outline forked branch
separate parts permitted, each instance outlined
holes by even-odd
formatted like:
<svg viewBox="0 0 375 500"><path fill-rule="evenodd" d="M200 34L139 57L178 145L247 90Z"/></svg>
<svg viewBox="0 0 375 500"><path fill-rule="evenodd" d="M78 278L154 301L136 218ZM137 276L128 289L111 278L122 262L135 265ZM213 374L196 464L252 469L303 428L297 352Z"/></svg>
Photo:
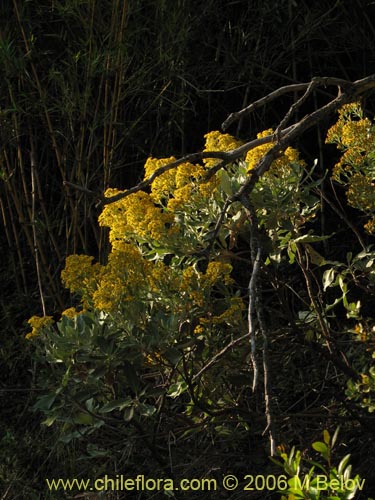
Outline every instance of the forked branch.
<svg viewBox="0 0 375 500"><path fill-rule="evenodd" d="M243 194L250 194L258 179L270 168L273 161L278 157L299 137L306 131L324 120L338 110L343 105L360 99L363 95L375 88L375 74L353 82L333 77L317 77L306 83L284 86L251 104L245 108L230 115L222 125L223 130L227 129L232 123L248 115L258 108L265 105L280 96L289 93L304 91L302 97L292 106L276 128L276 133L265 137L252 140L229 152L217 151L208 151L189 154L159 168L147 179L126 191L110 197L99 196L103 204L113 203L141 190L147 189L155 179L164 173L186 162L195 162L208 158L216 158L222 161L207 172L207 179L220 169L244 156L246 152L262 144L274 142L274 146L262 157L245 182L233 197L231 201L239 200ZM335 85L338 89L338 95L320 108L304 117L296 123L286 128L283 128L295 112L309 96L314 89L327 87ZM230 204L226 203L226 210Z"/></svg>

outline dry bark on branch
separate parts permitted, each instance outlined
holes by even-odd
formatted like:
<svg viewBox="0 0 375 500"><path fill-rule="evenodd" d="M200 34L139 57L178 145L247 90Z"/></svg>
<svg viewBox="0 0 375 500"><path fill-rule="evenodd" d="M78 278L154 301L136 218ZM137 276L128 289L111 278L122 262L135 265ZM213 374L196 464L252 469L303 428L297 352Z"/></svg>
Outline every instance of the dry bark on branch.
<svg viewBox="0 0 375 500"><path fill-rule="evenodd" d="M159 168L147 179L126 191L110 197L99 196L102 204L109 204L120 200L136 192L148 188L155 179L164 173L186 162L195 162L207 158L216 158L222 160L206 174L208 178L220 169L244 156L246 152L262 144L274 142L274 146L264 155L252 171L244 184L236 194L232 197L232 201L239 200L244 193L249 194L258 180L270 167L273 161L282 154L284 150L306 131L324 120L335 112L343 105L359 99L366 93L375 88L375 74L353 82L333 77L314 77L310 82L285 86L278 89L241 110L233 113L226 119L222 126L223 130L227 129L230 125L262 106L285 94L304 91L303 96L292 106L276 128L276 133L266 137L252 140L241 146L229 152L216 151L210 152L200 152L189 154ZM326 104L287 128L283 128L295 112L310 95L314 89L330 87L335 85L338 89L338 95Z"/></svg>

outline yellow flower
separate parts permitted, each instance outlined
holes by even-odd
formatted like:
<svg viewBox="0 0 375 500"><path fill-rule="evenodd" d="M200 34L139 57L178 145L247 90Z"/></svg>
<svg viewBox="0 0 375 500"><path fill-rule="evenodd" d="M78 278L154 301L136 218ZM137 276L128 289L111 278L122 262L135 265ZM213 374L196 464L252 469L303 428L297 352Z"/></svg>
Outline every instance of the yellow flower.
<svg viewBox="0 0 375 500"><path fill-rule="evenodd" d="M230 301L230 306L221 314L212 318L213 324L225 323L230 325L237 324L242 321L242 316L245 306L241 299L238 297L233 297Z"/></svg>
<svg viewBox="0 0 375 500"><path fill-rule="evenodd" d="M246 155L245 160L248 165L248 171L249 171L256 167L259 161L267 152L272 146L272 142L265 144L261 145L248 151ZM258 139L269 136L273 135L273 129L268 129L264 131L257 134Z"/></svg>
<svg viewBox="0 0 375 500"><path fill-rule="evenodd" d="M375 234L375 217L372 217L364 226L365 230L370 234Z"/></svg>
<svg viewBox="0 0 375 500"><path fill-rule="evenodd" d="M285 151L282 156L278 158L274 161L270 170L266 175L274 174L279 177L283 176L284 177L290 175L291 164L296 163L305 164L299 157L298 151L293 148L289 147ZM270 142L271 143L264 144L248 151L245 158L248 165L248 172L255 168L263 156L273 147L274 143ZM274 135L273 129L268 129L257 134L257 138L261 138Z"/></svg>
<svg viewBox="0 0 375 500"><path fill-rule="evenodd" d="M84 314L85 311L83 310L79 311L74 307L72 307L65 310L61 313L61 316L65 316L71 319L73 319L78 316L82 314Z"/></svg>
<svg viewBox="0 0 375 500"><path fill-rule="evenodd" d="M337 143L340 148L345 147L342 140L343 130L346 124L352 121L352 118L356 118L363 119L363 112L360 103L350 103L342 106L339 111L339 118L337 122L328 130L326 139L325 143Z"/></svg>
<svg viewBox="0 0 375 500"><path fill-rule="evenodd" d="M173 212L177 211L183 208L184 205L188 203L192 200L192 185L187 184L187 185L181 187L175 190L173 194L173 198L168 199L167 209Z"/></svg>
<svg viewBox="0 0 375 500"><path fill-rule="evenodd" d="M168 171L155 178L151 185L151 197L154 202L161 202L164 198L168 197L170 193L174 190L176 179L176 169L172 169ZM144 179L148 179L152 174L160 168L171 163L177 159L174 157L160 159L148 158L145 164L145 174Z"/></svg>
<svg viewBox="0 0 375 500"><path fill-rule="evenodd" d="M105 206L99 218L99 225L110 227L110 232L109 237L112 244L117 240L124 241L129 241L146 242L151 240L155 240L161 243L165 243L174 232L171 230L174 220L173 214L165 212L160 206L156 206L153 200L149 194L141 191L128 196L114 203ZM108 196L108 190L105 195Z"/></svg>
<svg viewBox="0 0 375 500"><path fill-rule="evenodd" d="M228 152L233 150L237 148L243 144L242 141L237 140L232 136L228 134L223 134L218 131L211 131L205 135L205 144L204 151L217 152ZM216 165L220 160L213 158L207 158L203 160L206 167L211 167Z"/></svg>
<svg viewBox="0 0 375 500"><path fill-rule="evenodd" d="M151 292L158 294L163 294L163 296L167 296L171 294L175 295L179 290L179 278L178 271L165 265L162 261L157 261L150 264L148 279Z"/></svg>
<svg viewBox="0 0 375 500"><path fill-rule="evenodd" d="M121 304L138 299L142 300L149 289L149 276L152 263L143 257L138 247L132 244L117 241L114 246L109 256L107 265L104 267L100 281L92 296L95 308L108 312L113 312L120 309Z"/></svg>
<svg viewBox="0 0 375 500"><path fill-rule="evenodd" d="M27 340L36 336L42 331L50 326L54 323L52 316L45 316L41 317L37 316L33 316L28 320L28 324L32 327L32 331L28 333L25 337Z"/></svg>
<svg viewBox="0 0 375 500"><path fill-rule="evenodd" d="M101 272L102 267L99 263L92 264L93 258L92 256L84 255L78 255L74 254L67 257L65 268L62 272L61 275L62 280L66 288L69 288L71 292L78 292L84 295L88 294L89 295L95 288Z"/></svg>
<svg viewBox="0 0 375 500"><path fill-rule="evenodd" d="M375 210L375 190L371 179L367 176L360 173L354 173L350 179L349 187L347 193L347 198L350 205L354 207L359 208L366 212L370 212Z"/></svg>
<svg viewBox="0 0 375 500"><path fill-rule="evenodd" d="M374 128L369 119L363 117L363 112L359 103L354 103L342 107L339 113L339 118L337 122L328 132L326 142L331 142L336 143L338 148L343 151L341 158L336 164L333 169L332 178L343 185L348 189L346 193L348 202L352 207L361 210L372 217L364 226L366 231L371 234L375 231L375 220L373 215L375 211L375 193L373 183L374 171L371 159L374 154L375 134Z"/></svg>
<svg viewBox="0 0 375 500"><path fill-rule="evenodd" d="M225 263L220 261L211 261L208 265L207 269L204 276L205 281L208 286L212 286L217 283L221 282L226 285L233 283L233 279L229 276L232 271L232 267L229 263Z"/></svg>
<svg viewBox="0 0 375 500"><path fill-rule="evenodd" d="M213 194L217 192L217 187L219 186L220 182L217 176L213 175L208 181L203 183L203 182L199 184L199 192L203 198L210 198Z"/></svg>
<svg viewBox="0 0 375 500"><path fill-rule="evenodd" d="M204 333L205 330L204 329L202 325L197 325L199 326L196 326L193 333L197 335Z"/></svg>

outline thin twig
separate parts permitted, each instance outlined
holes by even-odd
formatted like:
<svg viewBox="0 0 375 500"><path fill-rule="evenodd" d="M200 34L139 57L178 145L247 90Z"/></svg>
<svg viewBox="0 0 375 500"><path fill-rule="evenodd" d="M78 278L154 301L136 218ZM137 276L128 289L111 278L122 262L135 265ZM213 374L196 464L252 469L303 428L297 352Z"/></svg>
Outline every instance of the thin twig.
<svg viewBox="0 0 375 500"><path fill-rule="evenodd" d="M46 316L46 311L44 295L43 291L41 274L39 262L38 246L36 226L36 181L35 179L36 175L35 171L36 167L35 154L33 150L30 152L31 174L31 196L32 204L31 215L32 229L34 249L34 255L38 285L43 315Z"/></svg>
<svg viewBox="0 0 375 500"><path fill-rule="evenodd" d="M233 340L214 356L211 359L207 364L203 366L199 372L192 377L192 382L194 382L205 372L215 364L216 364L221 357L229 350L250 337L250 333L247 333Z"/></svg>
<svg viewBox="0 0 375 500"><path fill-rule="evenodd" d="M231 113L228 117L223 123L221 127L223 131L226 131L232 123L239 120L245 116L251 113L257 109L264 106L273 100L282 95L293 92L304 90L308 87L308 83L301 83L299 84L294 84L285 86L278 89L272 92L266 96L252 103L246 107L239 111Z"/></svg>
<svg viewBox="0 0 375 500"><path fill-rule="evenodd" d="M281 87L262 98L256 101L245 108L237 112L231 113L227 119L222 123L222 130L226 131L232 123L251 113L257 109L264 106L275 99L281 96L289 93L293 93L307 89L314 81L314 87L320 85L325 87L329 85L336 86L347 87L352 84L346 80L330 77L315 77L310 82L297 84L293 84Z"/></svg>
<svg viewBox="0 0 375 500"><path fill-rule="evenodd" d="M319 190L321 191L317 191L325 202L329 205L336 214L343 220L356 236L363 250L367 248L363 239L356 227L351 222L347 217L344 212L344 211L339 209L329 198L324 192L325 191ZM332 180L329 180L336 199L339 203L337 196Z"/></svg>
<svg viewBox="0 0 375 500"><path fill-rule="evenodd" d="M281 132L292 116L305 101L317 84L316 80L314 78L309 84L304 94L291 106L289 110L279 124L275 132L275 137L278 142Z"/></svg>
<svg viewBox="0 0 375 500"><path fill-rule="evenodd" d="M307 290L313 309L317 316L321 331L326 341L326 344L329 351L332 355L333 350L332 348L329 329L326 323L326 319L323 315L321 308L318 304L316 300L314 292L312 288L311 279L308 268L308 256L305 250L305 256L306 260L305 262L304 257L302 254L302 249L300 244L296 244L297 256L297 260L300 267L302 271L305 281Z"/></svg>

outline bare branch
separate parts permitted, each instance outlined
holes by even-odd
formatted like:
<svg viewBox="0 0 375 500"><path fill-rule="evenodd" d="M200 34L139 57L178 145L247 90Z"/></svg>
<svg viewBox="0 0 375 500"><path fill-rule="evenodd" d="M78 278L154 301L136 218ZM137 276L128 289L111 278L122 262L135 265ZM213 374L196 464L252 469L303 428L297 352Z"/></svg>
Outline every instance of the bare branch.
<svg viewBox="0 0 375 500"><path fill-rule="evenodd" d="M237 112L231 113L227 119L222 123L222 130L226 131L233 122L237 121L257 109L264 106L275 99L281 96L289 93L293 93L307 89L313 85L314 88L318 86L338 86L346 88L352 84L346 80L329 77L315 77L310 82L306 83L294 84L281 87L262 98L256 101L245 108Z"/></svg>
<svg viewBox="0 0 375 500"><path fill-rule="evenodd" d="M109 204L120 200L134 193L149 187L155 179L164 173L175 168L184 163L191 163L199 161L206 158L217 158L222 160L223 162L228 163L232 161L235 155L233 153L238 150L234 150L230 152L200 152L189 154L168 164L164 165L155 171L150 177L124 192L118 194L104 199L103 204Z"/></svg>
<svg viewBox="0 0 375 500"><path fill-rule="evenodd" d="M103 197L100 193L92 191L85 187L80 185L75 184L69 181L65 181L67 180L63 181L63 185L66 187L72 188L88 195L98 197L96 198L103 199Z"/></svg>
<svg viewBox="0 0 375 500"><path fill-rule="evenodd" d="M294 84L282 87L272 92L266 96L252 103L240 111L231 113L228 117L223 123L221 127L223 131L226 131L232 123L239 120L245 116L251 113L257 109L264 106L278 97L285 94L299 91L304 90L308 87L309 83L302 83L300 84Z"/></svg>
<svg viewBox="0 0 375 500"><path fill-rule="evenodd" d="M244 207L246 215L249 221L250 227L250 245L252 265L252 270L248 286L248 313L247 317L248 321L248 331L250 338L251 356L251 360L253 368L253 381L252 390L254 394L257 390L259 377L259 369L256 351L256 325L255 323L257 318L256 303L259 299L258 294L258 279L260 270L262 249L259 242L258 227L258 220L253 206L248 198L244 196L240 201L241 201Z"/></svg>
<svg viewBox="0 0 375 500"><path fill-rule="evenodd" d="M196 162L206 158L215 158L222 160L208 171L204 180L209 179L219 170L243 157L246 152L260 145L273 142L277 139L275 144L261 159L239 191L228 200L220 217L221 223L226 211L232 202L241 198L242 194L251 192L257 181L270 167L273 161L282 154L292 142L306 131L336 111L343 105L357 99L370 90L375 89L375 74L354 82L332 77L314 77L311 82L284 86L251 104L242 110L231 114L224 122L222 128L226 129L230 124L280 96L290 92L305 91L304 95L293 105L278 126L275 134L252 140L229 152L217 151L192 153L187 155L161 167L157 170L147 179L139 183L126 191L110 197L105 198L87 189L65 181L65 185L98 197L102 204L110 204L141 190L147 189L157 177L168 171L173 169L186 162ZM303 118L295 124L283 129L284 126L298 107L307 99L313 89L327 86L337 86L340 90L339 95L317 110Z"/></svg>
<svg viewBox="0 0 375 500"><path fill-rule="evenodd" d="M168 171L176 168L183 163L191 163L199 161L206 158L208 159L217 158L222 161L209 170L204 178L204 182L208 180L219 170L229 163L232 163L244 156L248 151L264 144L270 143L274 141L274 135L272 134L265 137L258 138L248 142L229 152L217 151L211 151L199 152L186 155L157 169L149 178L139 183L126 191L110 197L103 198L103 204L109 204L120 200L134 193L149 187L156 178ZM96 194L84 188L73 184L65 180L64 184L75 188L87 193ZM281 138L294 129L294 125L281 132Z"/></svg>
<svg viewBox="0 0 375 500"><path fill-rule="evenodd" d="M281 121L278 126L275 132L275 137L277 141L278 139L279 141L281 132L284 126L287 124L291 117L304 102L311 93L316 86L316 81L317 80L313 79L308 86L305 92L302 97L295 102L290 108L286 115L285 116Z"/></svg>
<svg viewBox="0 0 375 500"><path fill-rule="evenodd" d="M240 337L237 338L233 340L214 356L211 359L207 364L203 366L201 370L196 374L192 377L192 382L195 382L201 375L215 364L218 362L218 361L226 352L234 347L251 336L248 332Z"/></svg>

